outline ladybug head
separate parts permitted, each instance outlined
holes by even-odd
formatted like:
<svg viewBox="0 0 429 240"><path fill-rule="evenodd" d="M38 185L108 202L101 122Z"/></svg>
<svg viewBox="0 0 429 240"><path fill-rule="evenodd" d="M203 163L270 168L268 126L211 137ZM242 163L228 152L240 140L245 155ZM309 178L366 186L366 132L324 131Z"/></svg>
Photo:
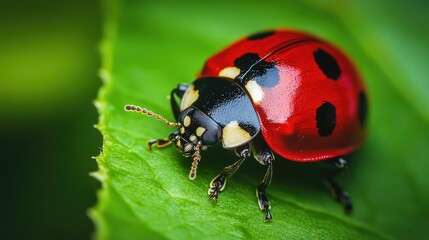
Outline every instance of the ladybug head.
<svg viewBox="0 0 429 240"><path fill-rule="evenodd" d="M186 157L193 157L194 159L189 177L194 180L196 176L196 170L198 162L200 159L200 151L206 149L208 145L213 145L221 138L221 128L215 121L199 110L193 107L189 107L182 112L179 116L177 126L179 131L170 135L170 139L175 145L178 150Z"/></svg>
<svg viewBox="0 0 429 240"><path fill-rule="evenodd" d="M182 151L185 156L191 156L188 154L192 151L190 146L196 146L199 141L202 146L211 145L215 144L219 139L221 135L221 129L219 125L213 120L205 114L199 110L193 107L189 107L182 112L179 116L178 121L178 135L182 143L175 141L177 147Z"/></svg>
<svg viewBox="0 0 429 240"><path fill-rule="evenodd" d="M198 163L201 158L200 151L206 149L208 144L209 145L215 144L221 137L221 128L215 121L199 110L193 107L189 107L180 113L177 123L171 122L163 117L148 110L147 109L132 105L125 105L125 111L139 112L148 116L152 116L164 122L169 126L177 126L179 130L169 135L170 142L173 142L177 149L186 157L193 157L192 167L189 176L189 178L193 180L196 176L196 171Z"/></svg>

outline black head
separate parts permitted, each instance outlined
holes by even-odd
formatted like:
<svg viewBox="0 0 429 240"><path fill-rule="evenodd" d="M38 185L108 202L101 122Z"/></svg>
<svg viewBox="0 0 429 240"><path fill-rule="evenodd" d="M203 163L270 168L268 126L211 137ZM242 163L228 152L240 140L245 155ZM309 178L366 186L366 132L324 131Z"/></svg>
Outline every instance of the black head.
<svg viewBox="0 0 429 240"><path fill-rule="evenodd" d="M208 145L213 145L220 139L221 135L221 127L213 120L205 114L199 110L194 107L190 107L181 112L178 119L178 130L177 134L173 134L170 136L171 140L175 143L177 149L181 151L183 155L187 157L194 156L196 152L204 148Z"/></svg>

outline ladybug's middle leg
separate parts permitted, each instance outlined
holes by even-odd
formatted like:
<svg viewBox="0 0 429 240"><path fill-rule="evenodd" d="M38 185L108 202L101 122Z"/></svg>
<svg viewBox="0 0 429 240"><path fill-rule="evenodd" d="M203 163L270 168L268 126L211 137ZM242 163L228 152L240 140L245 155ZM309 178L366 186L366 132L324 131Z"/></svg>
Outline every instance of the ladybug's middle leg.
<svg viewBox="0 0 429 240"><path fill-rule="evenodd" d="M347 161L342 158L334 158L336 159L328 160L328 163L332 164L331 165L331 169L333 164L334 169L327 170L323 172L322 173L324 180L325 183L331 192L332 195L334 199L342 204L346 213L350 213L353 207L350 195L333 179L334 176L347 169Z"/></svg>
<svg viewBox="0 0 429 240"><path fill-rule="evenodd" d="M211 181L210 186L208 193L211 199L215 200L217 203L218 199L218 196L219 192L224 190L223 189L225 188L227 179L233 175L239 168L242 164L246 158L250 156L250 147L247 143L243 146L239 147L235 149L236 155L240 157L241 158L231 165L224 168L220 174L218 175Z"/></svg>
<svg viewBox="0 0 429 240"><path fill-rule="evenodd" d="M272 162L270 161L267 165L267 170L262 181L261 182L258 186L256 192L259 207L262 211L266 212L265 222L268 222L272 220L272 216L270 211L271 207L271 205L266 195L266 191L268 187L271 183L273 171Z"/></svg>
<svg viewBox="0 0 429 240"><path fill-rule="evenodd" d="M259 208L266 213L265 222L272 221L272 216L270 211L271 207L270 203L266 195L266 191L270 184L272 179L273 169L272 163L275 159L274 155L272 151L267 144L260 134L254 138L252 142L252 147L254 156L258 162L263 165L267 166L267 170L261 182L258 186L256 190L256 194L258 202Z"/></svg>

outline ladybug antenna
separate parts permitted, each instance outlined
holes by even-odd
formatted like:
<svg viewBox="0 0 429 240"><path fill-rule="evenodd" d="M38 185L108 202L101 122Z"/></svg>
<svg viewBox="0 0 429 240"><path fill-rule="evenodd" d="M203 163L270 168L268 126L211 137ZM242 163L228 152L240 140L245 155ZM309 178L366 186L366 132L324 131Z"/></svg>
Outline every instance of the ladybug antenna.
<svg viewBox="0 0 429 240"><path fill-rule="evenodd" d="M158 114L154 113L148 109L137 106L131 105L125 105L124 109L128 112L136 112L141 113L148 116L153 117L154 117L158 120L160 120L164 122L169 126L171 127L176 126L179 124L177 123L171 122L169 121L165 118Z"/></svg>
<svg viewBox="0 0 429 240"><path fill-rule="evenodd" d="M200 152L201 146L201 142L198 142L196 147L196 151L193 156L193 160L191 168L189 175L189 179L194 180L196 177L196 175L198 164L201 158Z"/></svg>

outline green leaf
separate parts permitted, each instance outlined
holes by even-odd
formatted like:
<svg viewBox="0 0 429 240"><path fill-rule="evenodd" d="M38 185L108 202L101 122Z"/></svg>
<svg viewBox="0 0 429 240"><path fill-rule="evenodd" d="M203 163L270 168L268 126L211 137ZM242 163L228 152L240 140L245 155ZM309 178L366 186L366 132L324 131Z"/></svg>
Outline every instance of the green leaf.
<svg viewBox="0 0 429 240"><path fill-rule="evenodd" d="M427 68L423 66L427 50L426 43L429 38L425 31L409 34L409 39L401 35L409 31L408 27L427 26L427 21L410 17L405 12L425 7L419 5L392 7L386 11L383 4L366 1L352 1L348 3L333 1L279 1L275 3L240 1L218 1L214 3L161 1L153 2L125 1L109 1L104 4L107 15L104 40L102 45L103 65L101 72L104 83L96 103L100 116L97 127L103 135L103 151L97 158L99 170L95 175L104 185L98 194L99 203L89 212L97 227L96 237L100 239L200 239L204 238L289 239L352 239L421 238L427 235L429 200L428 186L429 124ZM167 95L178 83L191 81L208 57L238 38L258 30L277 27L294 28L313 33L335 43L348 52L360 68L369 88L371 112L367 141L361 149L347 158L351 164L349 170L338 179L352 195L355 206L353 214L345 215L340 207L329 195L320 180L317 164L301 164L278 158L274 166L274 178L268 193L272 206L274 221L268 224L263 223L263 214L258 208L254 192L265 171L257 162L249 159L235 176L230 179L217 204L207 200L208 183L221 169L236 160L233 153L216 146L204 152L195 182L187 178L191 163L172 147L151 152L146 149L146 143L149 139L166 137L172 130L159 121L136 114L127 113L122 109L125 104L137 104L148 108L168 118L173 119ZM408 17L398 21L395 13Z"/></svg>

